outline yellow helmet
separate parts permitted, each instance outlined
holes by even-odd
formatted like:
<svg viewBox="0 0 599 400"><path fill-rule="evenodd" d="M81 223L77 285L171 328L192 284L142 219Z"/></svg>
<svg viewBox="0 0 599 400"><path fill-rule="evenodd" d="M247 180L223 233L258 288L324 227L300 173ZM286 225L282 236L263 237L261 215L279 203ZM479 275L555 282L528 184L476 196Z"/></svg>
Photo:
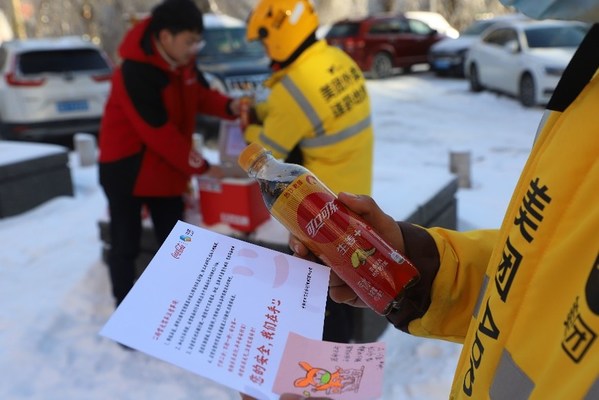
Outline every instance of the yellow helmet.
<svg viewBox="0 0 599 400"><path fill-rule="evenodd" d="M305 40L317 29L319 24L318 17L311 2L307 0L260 0L249 16L246 35L248 41L261 40L270 58L275 61L282 62L286 61Z"/></svg>

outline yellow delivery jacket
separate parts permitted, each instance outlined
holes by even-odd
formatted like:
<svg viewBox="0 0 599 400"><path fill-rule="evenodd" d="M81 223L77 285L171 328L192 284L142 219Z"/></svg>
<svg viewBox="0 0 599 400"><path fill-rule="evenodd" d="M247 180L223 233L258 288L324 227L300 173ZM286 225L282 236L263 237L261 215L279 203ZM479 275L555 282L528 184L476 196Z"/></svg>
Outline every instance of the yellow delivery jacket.
<svg viewBox="0 0 599 400"><path fill-rule="evenodd" d="M371 194L372 178L373 134L369 99L364 78L358 66L341 50L327 45L325 41L318 41L309 47L290 65L274 73L266 84L272 90L267 100L257 108L259 118L263 120L263 125L251 125L244 131L247 142L257 142L271 151L276 158L284 159L298 143L303 159L303 165L313 172L336 193L346 191L361 194Z"/></svg>
<svg viewBox="0 0 599 400"><path fill-rule="evenodd" d="M593 76L599 65L599 53L595 45L599 40L599 30L596 26L590 32L567 69L549 105L532 152L516 187L500 230L461 233L442 229L424 229L402 226L408 248L418 235L430 235L432 242L418 241L424 247L413 250L414 262L423 266L423 283L430 282L430 293L407 296L405 309L388 317L397 326L419 336L443 338L464 344L451 391L450 399L599 399L599 241L599 78Z"/></svg>

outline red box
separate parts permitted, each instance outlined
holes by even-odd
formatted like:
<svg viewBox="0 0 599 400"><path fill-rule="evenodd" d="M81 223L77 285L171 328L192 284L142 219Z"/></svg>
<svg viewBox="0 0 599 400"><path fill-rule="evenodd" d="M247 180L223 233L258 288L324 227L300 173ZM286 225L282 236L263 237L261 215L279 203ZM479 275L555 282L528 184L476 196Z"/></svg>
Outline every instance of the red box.
<svg viewBox="0 0 599 400"><path fill-rule="evenodd" d="M262 223L269 219L270 215L264 203L258 184L255 180L247 178L225 178L221 180L206 178L199 178L199 192L200 210L204 224L211 225L218 223L224 223L234 229L246 232L252 232Z"/></svg>

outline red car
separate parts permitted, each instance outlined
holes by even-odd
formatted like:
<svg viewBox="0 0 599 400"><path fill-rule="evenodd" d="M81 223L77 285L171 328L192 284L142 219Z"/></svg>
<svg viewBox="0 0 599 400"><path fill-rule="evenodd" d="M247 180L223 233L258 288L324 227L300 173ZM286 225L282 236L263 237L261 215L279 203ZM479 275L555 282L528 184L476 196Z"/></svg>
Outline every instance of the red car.
<svg viewBox="0 0 599 400"><path fill-rule="evenodd" d="M371 16L361 19L348 19L339 21L332 25L325 37L328 43L342 49L352 57L364 72L375 78L383 78L392 75L394 68L402 68L408 71L414 64L428 64L427 56L430 46L446 37L419 20L407 18L402 14L386 15Z"/></svg>

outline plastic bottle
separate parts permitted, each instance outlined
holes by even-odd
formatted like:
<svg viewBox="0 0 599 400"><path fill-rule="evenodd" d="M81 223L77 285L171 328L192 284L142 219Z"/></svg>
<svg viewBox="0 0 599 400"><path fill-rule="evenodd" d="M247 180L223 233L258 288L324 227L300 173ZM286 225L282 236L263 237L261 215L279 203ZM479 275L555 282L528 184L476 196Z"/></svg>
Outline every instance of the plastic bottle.
<svg viewBox="0 0 599 400"><path fill-rule="evenodd" d="M252 143L243 150L239 157L239 165L253 178L259 183L263 199L270 213L327 265L331 268L349 285L368 306L381 315L385 315L398 306L404 294L404 290L418 280L419 274L416 268L401 254L387 243L360 217L346 208L337 198L316 176L303 166L281 162L273 157L271 153L258 144Z"/></svg>

